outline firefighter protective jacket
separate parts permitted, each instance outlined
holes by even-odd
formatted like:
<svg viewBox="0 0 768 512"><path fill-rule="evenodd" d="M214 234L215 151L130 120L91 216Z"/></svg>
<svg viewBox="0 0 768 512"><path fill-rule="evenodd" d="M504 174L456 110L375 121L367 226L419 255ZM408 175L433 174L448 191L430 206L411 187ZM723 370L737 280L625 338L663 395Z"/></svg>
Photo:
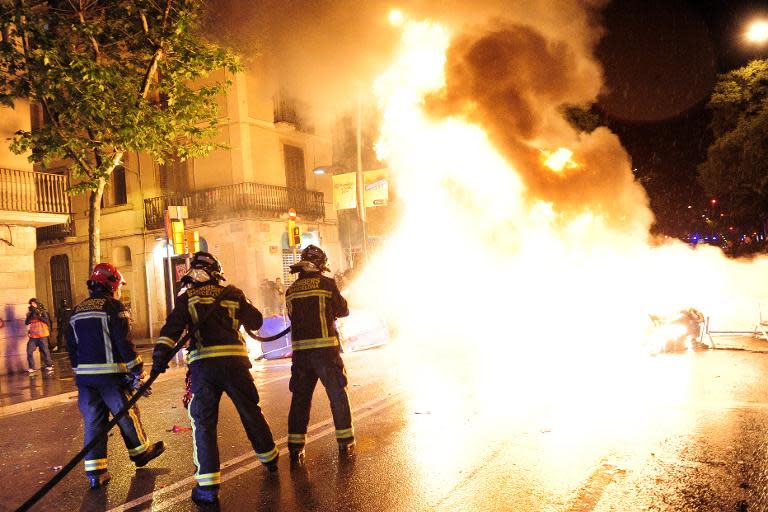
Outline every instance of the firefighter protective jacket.
<svg viewBox="0 0 768 512"><path fill-rule="evenodd" d="M239 330L241 325L254 331L261 327L263 320L262 314L253 306L240 289L231 285L226 297L217 305L215 310L195 333L189 344L188 351L188 362L192 364L200 360L216 357L232 357L241 358L245 366L251 366L245 342ZM205 316L225 287L214 282L190 288L178 298L175 306L162 329L155 348L155 354L171 349L185 330L198 323L199 319Z"/></svg>
<svg viewBox="0 0 768 512"><path fill-rule="evenodd" d="M130 373L141 374L143 367L142 358L137 352L131 338L129 314L122 302L106 294L97 293L77 305L72 313L67 331L67 347L73 371L77 375L88 375Z"/></svg>
<svg viewBox="0 0 768 512"><path fill-rule="evenodd" d="M300 272L299 277L289 288L286 293L286 301L287 309L291 322L292 351L339 346L338 334L335 324L336 318L348 316L349 311L347 303L340 293L334 280L317 272Z"/></svg>

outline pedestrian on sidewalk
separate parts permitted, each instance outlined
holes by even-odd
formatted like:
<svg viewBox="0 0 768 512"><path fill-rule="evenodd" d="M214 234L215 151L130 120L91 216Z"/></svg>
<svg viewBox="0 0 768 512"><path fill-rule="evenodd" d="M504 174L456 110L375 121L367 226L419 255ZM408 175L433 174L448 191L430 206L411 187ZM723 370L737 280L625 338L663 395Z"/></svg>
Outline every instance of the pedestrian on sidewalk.
<svg viewBox="0 0 768 512"><path fill-rule="evenodd" d="M283 315L284 308L285 294L285 289L280 278L279 277L275 279L274 284L272 298L273 305L272 303L273 314L278 315Z"/></svg>
<svg viewBox="0 0 768 512"><path fill-rule="evenodd" d="M129 313L119 299L121 286L125 283L119 269L108 263L100 263L95 266L87 285L90 297L79 304L74 308L66 335L68 351L78 390L78 403L84 422L84 444L88 445L109 422L109 412L114 416L127 405L133 390L139 387L144 376L142 357L137 352L131 338ZM162 441L151 444L142 424L138 407L134 404L118 424L130 458L137 467L142 467L164 452L165 447ZM85 468L90 488L97 489L107 483L112 478L108 470L107 447L107 436L103 435L96 446L87 453L85 459Z"/></svg>
<svg viewBox="0 0 768 512"><path fill-rule="evenodd" d="M217 502L221 478L217 434L219 403L223 393L227 393L237 409L246 433L259 460L271 473L277 470L278 452L269 426L259 406L259 396L250 371L251 363L244 339L240 333L241 325L253 331L262 326L263 315L254 307L241 290L233 286L225 287L219 283L225 280L220 262L208 252L198 252L193 255L189 271L180 280L186 289L177 299L176 304L161 330L154 352L152 374L161 373L166 370L171 351L184 331L190 330L215 307L190 341L187 353L191 380L191 397L188 408L193 434L193 450L197 485L192 492L192 500L198 504L213 504ZM217 298L223 293L228 293L216 306Z"/></svg>
<svg viewBox="0 0 768 512"><path fill-rule="evenodd" d="M51 348L54 353L65 346L65 333L73 311L67 299L62 299L57 314L57 333L55 345Z"/></svg>
<svg viewBox="0 0 768 512"><path fill-rule="evenodd" d="M41 365L45 365L44 367L45 371L50 373L54 370L53 363L48 347L49 339L51 332L51 322L50 317L43 304L35 298L31 298L28 303L28 312L26 316L25 323L28 327L28 333L29 339L27 345L27 354L28 368L27 372L30 376L36 372L34 357L35 349L39 349L41 356Z"/></svg>
<svg viewBox="0 0 768 512"><path fill-rule="evenodd" d="M291 322L292 354L291 376L289 386L292 396L288 420L288 446L292 464L301 466L304 462L304 452L312 398L318 379L325 388L330 401L340 455L347 457L353 454L355 442L350 403L347 391L348 381L343 361L340 356L340 345L335 323L336 318L348 316L349 312L347 302L340 293L335 281L321 273L328 271L326 254L318 246L310 245L302 251L300 261L290 267L291 273L298 273L298 278L288 289L286 295L286 307Z"/></svg>

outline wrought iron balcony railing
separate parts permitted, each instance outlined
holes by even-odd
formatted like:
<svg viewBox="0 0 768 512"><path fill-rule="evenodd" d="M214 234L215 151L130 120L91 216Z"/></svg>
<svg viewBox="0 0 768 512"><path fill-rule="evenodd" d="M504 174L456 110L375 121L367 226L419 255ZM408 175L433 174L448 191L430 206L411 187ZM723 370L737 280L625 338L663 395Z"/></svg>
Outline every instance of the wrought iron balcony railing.
<svg viewBox="0 0 768 512"><path fill-rule="evenodd" d="M293 189L277 186L246 182L245 183L145 199L144 203L145 217L145 226L149 229L158 229L164 227L164 214L169 206L187 206L189 218L201 219L202 221L252 215L267 217L274 217L287 212L289 208L294 208L298 214L308 219L321 219L325 214L322 192Z"/></svg>
<svg viewBox="0 0 768 512"><path fill-rule="evenodd" d="M56 174L0 168L0 210L36 213L70 214L70 208L69 197L65 191L68 187L67 176L63 174Z"/></svg>

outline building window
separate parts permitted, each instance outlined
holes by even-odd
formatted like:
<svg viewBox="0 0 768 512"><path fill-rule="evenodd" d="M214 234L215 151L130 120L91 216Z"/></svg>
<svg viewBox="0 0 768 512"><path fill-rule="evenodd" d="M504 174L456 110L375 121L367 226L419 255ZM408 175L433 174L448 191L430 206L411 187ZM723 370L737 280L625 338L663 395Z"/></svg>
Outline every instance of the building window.
<svg viewBox="0 0 768 512"><path fill-rule="evenodd" d="M157 181L162 194L166 195L189 192L192 188L191 167L188 160L183 161L173 158L169 158L165 163L157 166Z"/></svg>
<svg viewBox="0 0 768 512"><path fill-rule="evenodd" d="M296 190L306 190L306 182L304 156L304 152L302 148L288 145L284 145L284 157L286 180L286 188Z"/></svg>
<svg viewBox="0 0 768 512"><path fill-rule="evenodd" d="M37 103L31 103L30 105L31 131L37 131L49 124L49 118L45 110L41 104Z"/></svg>
<svg viewBox="0 0 768 512"><path fill-rule="evenodd" d="M122 205L127 203L127 197L126 176L125 167L121 165L116 167L111 174L103 195L102 198L102 207L108 207Z"/></svg>
<svg viewBox="0 0 768 512"><path fill-rule="evenodd" d="M299 275L290 272L290 267L300 261L300 255L298 252L294 253L293 251L283 250L282 257L282 269L283 283L286 288L295 282Z"/></svg>
<svg viewBox="0 0 768 512"><path fill-rule="evenodd" d="M314 133L314 127L310 119L300 114L309 110L307 104L301 102L291 95L285 90L281 88L273 98L274 103L273 118L275 124L284 123L289 124L299 131L307 133Z"/></svg>

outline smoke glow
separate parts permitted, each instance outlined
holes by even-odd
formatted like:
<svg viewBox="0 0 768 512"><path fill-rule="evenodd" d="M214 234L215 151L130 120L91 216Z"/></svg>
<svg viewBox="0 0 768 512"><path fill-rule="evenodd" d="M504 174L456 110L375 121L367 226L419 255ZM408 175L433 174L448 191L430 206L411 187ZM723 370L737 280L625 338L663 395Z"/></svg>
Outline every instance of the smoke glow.
<svg viewBox="0 0 768 512"><path fill-rule="evenodd" d="M384 116L377 150L391 170L404 211L400 226L348 292L354 305L381 312L396 327L405 365L413 365L417 374L426 362L445 360L444 379L463 374L464 386L480 385L496 391L488 398L491 408L515 395L571 397L597 388L605 396L618 396L647 383L649 315L694 307L712 317L714 328L753 328L767 268L764 260L751 263L729 261L713 246L694 250L679 241L656 245L648 234L652 218L643 189L634 180L629 159L615 136L603 127L590 134L578 133L553 119L563 99L585 99L596 90L593 84L570 83L571 90L553 89L549 82L561 83L570 69L589 69L564 41L550 41L531 29L506 28L494 34L511 35L524 46L505 46L503 51L525 53L524 43L553 50L545 81L523 76L520 97L531 102L525 126L505 117L510 110L483 107L484 83L463 84L446 80L446 71L460 65L446 57L462 55L457 43L471 49L487 40L484 35L456 37L438 23L405 21L399 55L373 86ZM515 81L525 70L515 68L505 76L485 79ZM544 166L557 170L576 165L580 172L555 174ZM541 159L539 147L562 148ZM571 74L591 82L594 72Z"/></svg>

